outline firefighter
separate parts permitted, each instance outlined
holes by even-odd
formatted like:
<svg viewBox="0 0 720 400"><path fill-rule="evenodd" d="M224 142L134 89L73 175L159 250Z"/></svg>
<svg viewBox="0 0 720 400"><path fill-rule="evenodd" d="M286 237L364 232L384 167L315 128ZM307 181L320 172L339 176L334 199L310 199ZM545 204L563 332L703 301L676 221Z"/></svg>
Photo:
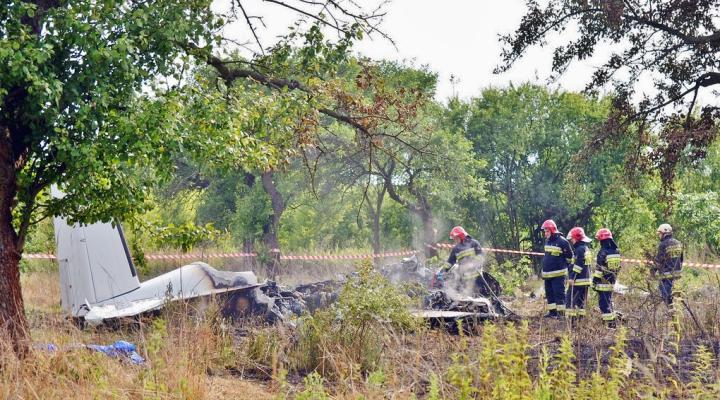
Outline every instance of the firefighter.
<svg viewBox="0 0 720 400"><path fill-rule="evenodd" d="M450 238L454 240L455 246L451 251L446 265L441 271L439 275L436 279L442 282L445 273L449 271L456 265L459 267L456 275L457 280L455 289L461 291L467 290L469 287L466 283L471 280L473 281L472 291L471 296L481 296L489 298L497 312L501 313L504 312L504 307L498 297L501 292L501 285L496 279L483 270L483 262L478 256L482 254L481 244L469 235L461 226L455 226L450 233Z"/></svg>
<svg viewBox="0 0 720 400"><path fill-rule="evenodd" d="M546 243L544 247L544 255L542 261L542 271L541 275L544 281L545 291L549 312L543 317L550 318L559 318L564 314L565 308L565 283L568 267L572 262L573 254L571 246L558 230L557 226L553 220L546 220L541 227L544 232Z"/></svg>
<svg viewBox="0 0 720 400"><path fill-rule="evenodd" d="M574 227L568 233L567 238L573 246L574 254L573 263L568 269L568 291L566 297L566 315L575 319L586 316L585 303L587 296L588 287L591 283L588 261L592 259L591 252L588 245L592 240L587 237L582 227Z"/></svg>
<svg viewBox="0 0 720 400"><path fill-rule="evenodd" d="M674 280L680 278L683 260L683 247L682 243L673 237L672 228L669 224L664 223L659 226L657 231L660 241L657 253L651 273L655 277L659 277L659 289L662 299L671 310L673 306L673 286Z"/></svg>
<svg viewBox="0 0 720 400"><path fill-rule="evenodd" d="M480 243L469 235L467 233L461 226L456 226L451 231L449 235L451 239L455 242L455 245L451 251L447 263L446 269L449 269L456 264L461 265L470 261L476 256L481 254L482 252Z"/></svg>
<svg viewBox="0 0 720 400"><path fill-rule="evenodd" d="M450 232L449 237L456 243L451 251L446 265L441 268L437 273L435 279L438 283L432 285L433 287L442 285L447 273L457 265L469 264L476 256L482 253L480 243L469 235L462 226L455 226Z"/></svg>
<svg viewBox="0 0 720 400"><path fill-rule="evenodd" d="M616 328L617 313L613 310L612 297L613 291L617 276L621 266L620 261L620 252L617 245L613 239L612 233L608 228L603 228L597 231L595 238L600 241L600 248L597 254L596 263L596 268L593 275L593 289L598 293L599 305L603 320L609 328Z"/></svg>

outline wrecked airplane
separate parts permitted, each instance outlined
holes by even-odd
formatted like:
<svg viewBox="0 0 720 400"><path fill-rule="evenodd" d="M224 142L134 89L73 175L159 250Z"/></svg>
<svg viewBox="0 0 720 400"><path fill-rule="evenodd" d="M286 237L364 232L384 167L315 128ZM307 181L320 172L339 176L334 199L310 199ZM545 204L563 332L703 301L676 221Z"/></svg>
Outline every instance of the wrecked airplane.
<svg viewBox="0 0 720 400"><path fill-rule="evenodd" d="M143 282L139 278L120 225L108 223L78 224L70 225L64 218L56 217L54 221L57 260L59 264L62 310L79 322L95 326L158 311L169 302L198 299L203 302L211 298L219 299L223 315L232 318L259 316L270 322L289 321L291 316L324 307L336 300L345 278L298 286L295 290L287 290L270 281L261 283L252 271L238 272L220 271L203 262L195 262ZM456 320L460 318L488 319L504 315L504 307L498 297L500 286L489 274L481 273L475 280L474 289L467 295L455 285L455 275L450 275L443 288L433 287L434 272L419 263L414 256L393 267L384 267L381 272L395 283L413 283L432 290L425 300L426 310L415 312L418 316L432 320ZM52 195L60 198L63 194L53 188Z"/></svg>
<svg viewBox="0 0 720 400"><path fill-rule="evenodd" d="M476 323L481 321L505 318L514 314L502 301L499 297L502 291L501 286L497 280L480 266L456 266L444 274L437 274L437 270L433 270L421 264L415 255L404 259L399 263L382 267L379 271L395 284L421 284L430 291L423 296L423 309L413 311L414 315L427 321L433 327L442 327L452 332L457 332L459 321L467 330Z"/></svg>
<svg viewBox="0 0 720 400"><path fill-rule="evenodd" d="M56 248L61 284L61 308L76 320L94 326L110 321L136 316L161 309L167 302L212 297L223 299L223 315L231 317L242 317L250 314L264 316L271 322L286 319L288 315L302 312L303 305L302 300L287 293L283 293L274 284L260 283L253 271L239 272L219 271L203 262L195 262L141 283L119 224L97 223L86 225L69 225L64 218L56 217L54 221ZM54 191L53 195L59 197L61 193Z"/></svg>

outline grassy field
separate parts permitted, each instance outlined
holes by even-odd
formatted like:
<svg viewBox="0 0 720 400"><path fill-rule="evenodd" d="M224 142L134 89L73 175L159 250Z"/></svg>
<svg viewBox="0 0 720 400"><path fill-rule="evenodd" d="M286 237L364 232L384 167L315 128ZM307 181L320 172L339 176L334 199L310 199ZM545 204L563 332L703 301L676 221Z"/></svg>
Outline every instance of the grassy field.
<svg viewBox="0 0 720 400"><path fill-rule="evenodd" d="M636 289L616 300L625 317L622 329L608 331L600 321L596 299L591 297L589 317L572 330L567 321L549 321L536 317L543 313L543 300L520 295L508 301L511 307L525 317L521 322L480 325L473 334L456 336L428 329L407 318L401 294L384 285L375 275L344 291L338 307L298 321L297 327L269 327L250 321L230 325L212 309L202 317L188 317L190 305L173 304L160 318L146 320L138 326L119 329L79 329L64 318L59 309L59 278L53 270L24 274L23 286L35 349L24 362L16 361L8 351L4 351L0 393L3 398L42 399L56 398L205 399L221 398L260 399L296 398L300 399L411 398L449 399L494 398L522 399L637 398L719 398L717 353L720 335L720 282L714 272L687 272L683 282L684 300L692 314L683 306L672 315L654 294L646 295L642 289L653 285L639 272L625 272L622 280ZM136 343L148 363L140 366L81 348L77 344L108 344L120 339ZM51 352L43 349L46 343L56 344L60 350Z"/></svg>

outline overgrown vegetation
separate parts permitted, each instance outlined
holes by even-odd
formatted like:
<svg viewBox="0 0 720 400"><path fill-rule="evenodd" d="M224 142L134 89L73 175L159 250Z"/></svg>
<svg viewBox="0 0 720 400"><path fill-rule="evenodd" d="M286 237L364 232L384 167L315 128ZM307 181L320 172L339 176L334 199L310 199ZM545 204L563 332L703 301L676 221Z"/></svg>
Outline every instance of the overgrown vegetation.
<svg viewBox="0 0 720 400"><path fill-rule="evenodd" d="M57 272L36 272L26 275L25 288L39 293L28 293L30 322L37 348L21 363L9 352L3 352L0 393L5 398L106 398L199 399L252 393L257 399L286 398L322 399L341 398L379 399L390 396L435 399L557 399L716 398L720 390L717 354L720 289L695 282L687 289L685 298L701 325L696 326L688 312L682 310L673 317L666 316L659 298L630 293L617 299L617 306L625 312L626 320L620 330L608 331L601 323L594 299L590 299L589 316L572 331L564 321L537 320L531 316L521 323L487 323L477 327L475 334L455 336L420 326L408 313L409 299L364 263L333 307L297 320L297 327L267 326L247 321L235 327L218 317L217 305L172 304L160 317L130 329L81 331L64 320L45 293L58 290ZM135 342L148 363L138 366L77 347L78 343L110 343L119 338ZM533 307L532 299L512 304L518 310ZM46 351L43 343L56 343L58 350Z"/></svg>
<svg viewBox="0 0 720 400"><path fill-rule="evenodd" d="M585 93L576 93L528 83L481 89L473 99L437 99L438 76L430 67L355 56L353 43L372 33L386 38L379 25L387 2L371 13L350 0L324 1L288 0L259 2L292 12L299 20L275 43L263 45L257 30L264 20L234 0L220 13L209 0L130 2L116 0L36 1L9 0L0 11L0 395L6 398L108 398L197 399L229 396L222 380L232 385L254 382L236 391L246 398L281 397L304 399L406 397L462 399L488 398L535 399L717 398L720 394L718 359L720 332L720 278L713 271L686 269L677 289L675 311L664 308L645 264L623 270L619 279L630 288L617 304L626 312L620 329L613 333L600 324L594 309L573 330L567 321L539 321L532 317L539 303L524 296L539 259L496 253L483 266L495 275L527 319L526 323L485 325L465 337L427 330L408 311L418 305L364 262L331 307L299 318L293 327L269 327L247 321L239 326L219 318L217 304L171 304L159 318L116 330L80 331L58 310L58 277L53 263L21 260L22 253L53 251L52 217L61 216L72 222L116 221L125 224L130 249L142 276L152 276L165 266L145 262L145 253L169 250L239 250L257 255L234 266L298 282L306 268L325 278L351 265L282 264L280 255L292 252L371 252L410 247L424 254L427 264L442 265L445 253L435 247L452 225L462 225L485 245L521 250L542 249L541 221L553 217L564 231L582 225L589 234L603 226L611 229L625 256L651 258L657 246L656 225L669 221L684 244L686 260L717 261L720 255L720 107L697 103L699 91L720 84L718 0L638 2L624 1L527 1L528 11L515 33L505 36L500 70L508 69L533 46L546 44L547 35L578 25L577 38L562 37L554 52L553 71L561 75L573 60L586 60L600 43L613 46L613 55L596 72ZM139 367L92 352L76 343L110 342L121 337L137 342L148 363ZM221 32L243 20L254 50L226 41ZM654 98L635 99L635 82L652 75L657 91ZM65 194L50 196L52 184ZM611 82L615 91L598 95Z"/></svg>
<svg viewBox="0 0 720 400"><path fill-rule="evenodd" d="M397 341L397 336L419 329L419 322L410 313L411 299L374 270L367 260L359 268L357 274L344 285L337 301L328 308L303 317L298 322L298 335L296 347L291 350L292 358L286 367L299 371L319 371L323 376L341 380L356 380L384 368L382 352Z"/></svg>

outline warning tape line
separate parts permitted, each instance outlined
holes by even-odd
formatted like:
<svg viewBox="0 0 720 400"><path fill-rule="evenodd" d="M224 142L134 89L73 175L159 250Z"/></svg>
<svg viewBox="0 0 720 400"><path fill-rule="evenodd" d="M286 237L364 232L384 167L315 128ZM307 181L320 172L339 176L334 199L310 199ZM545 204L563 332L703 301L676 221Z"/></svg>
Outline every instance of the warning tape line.
<svg viewBox="0 0 720 400"><path fill-rule="evenodd" d="M338 254L314 255L303 254L299 255L280 255L280 260L351 260L405 256L409 256L420 253L416 250L405 250L371 254L372 253L336 255ZM145 255L145 259L150 260L194 260L206 258L234 258L257 257L258 253L248 252L227 252L225 253L198 253L176 254L149 254ZM482 250L488 252L534 256L543 256L545 253L537 252L491 248L483 247ZM57 256L47 253L30 253L22 255L24 259L33 260L41 259L50 260L55 260ZM720 269L720 264L715 264L692 262L684 262L682 266L711 269ZM628 258L621 258L622 262L630 264L653 264L651 260ZM453 244L441 243L433 245L428 245L428 247L441 248L452 248ZM279 249L273 249L273 252L279 252Z"/></svg>
<svg viewBox="0 0 720 400"><path fill-rule="evenodd" d="M27 259L52 259L54 260L56 258L55 255L51 254L36 253L33 253L29 254L23 254L22 258Z"/></svg>

